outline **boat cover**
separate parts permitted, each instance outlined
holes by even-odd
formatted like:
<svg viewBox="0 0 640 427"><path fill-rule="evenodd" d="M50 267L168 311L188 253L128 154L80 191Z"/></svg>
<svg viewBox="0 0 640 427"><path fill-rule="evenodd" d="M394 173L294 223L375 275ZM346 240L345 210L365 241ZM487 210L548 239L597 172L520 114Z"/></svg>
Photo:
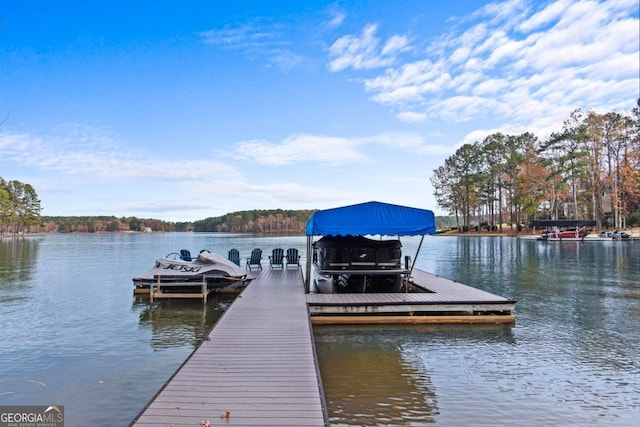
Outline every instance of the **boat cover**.
<svg viewBox="0 0 640 427"><path fill-rule="evenodd" d="M399 235L397 236L435 234L436 229L434 212L427 210L372 201L364 203L319 211L315 212L309 220L306 227L306 236L329 235L337 236L342 235Z"/></svg>
<svg viewBox="0 0 640 427"><path fill-rule="evenodd" d="M215 254L206 251L201 253L192 261L185 261L178 259L161 258L157 260L154 267L144 275L140 279L152 279L157 276L174 276L187 278L205 275L225 277L242 277L247 274L235 264L225 258Z"/></svg>

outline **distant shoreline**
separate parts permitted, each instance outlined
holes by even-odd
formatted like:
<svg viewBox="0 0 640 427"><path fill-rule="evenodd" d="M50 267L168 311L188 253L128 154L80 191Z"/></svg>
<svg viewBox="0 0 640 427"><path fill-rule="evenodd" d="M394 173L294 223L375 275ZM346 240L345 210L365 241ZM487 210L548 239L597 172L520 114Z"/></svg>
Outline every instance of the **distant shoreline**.
<svg viewBox="0 0 640 427"><path fill-rule="evenodd" d="M18 234L16 235L6 234L0 235L0 239L5 238L17 239L31 237L43 237L47 235L69 234L109 235L114 234L143 234L166 233L204 233L234 234L249 235L254 234L269 236L277 235L300 236L304 236L306 233L277 231L267 232L222 232L208 231L204 232L188 231L156 231L150 232L125 230L119 231L81 232L77 231L69 232L45 232ZM500 232L498 231L493 232L485 231L470 231L464 232L449 230L448 231L440 232L433 236L441 236L494 237L525 237L530 238L539 236L539 233L524 232L519 233L509 230ZM634 228L620 230L631 235L632 239L640 239L640 227L632 227ZM596 232L592 232L590 235L598 234Z"/></svg>

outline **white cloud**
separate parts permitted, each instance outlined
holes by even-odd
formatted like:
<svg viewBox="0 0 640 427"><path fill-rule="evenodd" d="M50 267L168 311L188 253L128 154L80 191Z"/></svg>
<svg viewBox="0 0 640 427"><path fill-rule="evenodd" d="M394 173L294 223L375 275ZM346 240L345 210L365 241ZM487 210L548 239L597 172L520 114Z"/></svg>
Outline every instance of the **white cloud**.
<svg viewBox="0 0 640 427"><path fill-rule="evenodd" d="M346 15L343 11L338 8L336 4L330 6L326 12L329 16L329 20L326 25L329 28L335 28L340 26L345 21Z"/></svg>
<svg viewBox="0 0 640 427"><path fill-rule="evenodd" d="M260 140L240 142L235 151L235 157L249 159L261 164L272 165L285 165L298 162L316 162L329 164L358 163L371 161L367 156L357 151L358 141L346 138L301 134L296 134L288 137L279 143Z"/></svg>
<svg viewBox="0 0 640 427"><path fill-rule="evenodd" d="M365 81L366 91L374 93L372 99L383 104L404 104L423 101L425 94L443 92L451 87L451 77L446 71L442 62L436 63L426 60L406 64L399 70L389 69L382 75Z"/></svg>
<svg viewBox="0 0 640 427"><path fill-rule="evenodd" d="M303 62L303 57L291 51L287 50L283 50L273 49L270 54L271 58L270 62L274 65L282 70L287 71L291 70L295 68Z"/></svg>
<svg viewBox="0 0 640 427"><path fill-rule="evenodd" d="M478 96L487 95L497 95L499 91L503 89L509 85L509 82L503 79L487 79L472 88L471 92L475 95L480 95Z"/></svg>
<svg viewBox="0 0 640 427"><path fill-rule="evenodd" d="M341 71L347 68L352 68L356 70L377 68L389 66L395 62L396 58L396 54L408 50L408 39L404 36L394 35L387 40L382 48L380 48L380 39L374 35L378 29L377 24L368 24L362 31L361 35L347 35L340 38L334 42L330 49L329 53L331 60L329 64L329 69L334 72Z"/></svg>
<svg viewBox="0 0 640 427"><path fill-rule="evenodd" d="M304 134L300 135L293 135L285 139L280 144L266 141L249 141L238 144L234 154L236 158L247 160L266 165L281 166L299 163L321 163L332 166L357 165L365 165L375 163L374 159L363 153L368 152L377 146L391 148L395 151L403 151L423 154L446 153L450 152L450 147L430 144L422 136L411 133L390 132L355 138L334 137Z"/></svg>
<svg viewBox="0 0 640 427"><path fill-rule="evenodd" d="M408 50L409 41L407 37L403 36L394 35L386 42L380 53L382 56L391 55Z"/></svg>
<svg viewBox="0 0 640 427"><path fill-rule="evenodd" d="M566 10L571 5L572 0L561 0L553 3L541 11L535 13L519 25L518 29L523 32L527 33L532 31L541 29L545 25L561 17Z"/></svg>
<svg viewBox="0 0 640 427"><path fill-rule="evenodd" d="M445 145L434 144L428 141L426 137L420 134L403 132L388 132L360 138L358 140L363 149L369 150L375 146L382 146L397 152L403 152L413 154L425 155L444 154L451 154L451 146Z"/></svg>
<svg viewBox="0 0 640 427"><path fill-rule="evenodd" d="M449 60L452 64L458 64L466 62L466 61L470 56L472 52L470 48L469 47L461 46L454 50L454 52L450 55Z"/></svg>
<svg viewBox="0 0 640 427"><path fill-rule="evenodd" d="M427 119L427 115L424 113L419 113L410 111L407 111L399 113L396 116L399 120L412 123L416 123L425 121Z"/></svg>
<svg viewBox="0 0 640 427"><path fill-rule="evenodd" d="M477 96L471 96L462 95L458 96L452 96L435 103L426 109L430 116L436 116L444 119L450 122L463 122L473 120L491 113L500 107L500 102L494 99Z"/></svg>
<svg viewBox="0 0 640 427"><path fill-rule="evenodd" d="M205 43L210 45L221 46L232 49L240 50L261 48L267 45L283 43L279 39L280 35L276 28L256 22L236 27L228 26L222 29L215 29L204 31L199 33Z"/></svg>
<svg viewBox="0 0 640 427"><path fill-rule="evenodd" d="M99 131L92 135L90 129L85 128L83 138L77 138L73 134L49 136L35 136L27 134L4 134L0 140L0 158L42 170L56 171L65 175L82 176L91 181L125 182L140 180L149 180L172 181L202 179L218 173L227 176L238 176L238 172L224 163L201 160L163 160L119 146L112 137L106 137Z"/></svg>
<svg viewBox="0 0 640 427"><path fill-rule="evenodd" d="M637 53L624 53L616 52L596 63L585 65L582 70L585 74L594 76L601 81L617 81L621 82L626 80L630 80L636 83L637 90L638 75L634 75L638 68L636 64L639 61Z"/></svg>
<svg viewBox="0 0 640 427"><path fill-rule="evenodd" d="M515 120L518 126L549 122L543 117L552 113L559 115L554 119L561 122L572 109L605 106L616 109L628 101L629 93L636 93L640 66L639 61L637 0L563 0L540 4L524 0L489 3L468 18L459 20L451 31L435 39L419 55L416 46L410 48L416 60L399 64L399 57L388 58L382 55L376 35L377 26L369 25L360 36L347 35L337 40L329 57L331 70L336 71L350 67L355 70L385 66L384 71L359 79L372 101L392 107L398 120L414 122L437 118L452 123L488 118L496 121Z"/></svg>
<svg viewBox="0 0 640 427"><path fill-rule="evenodd" d="M528 2L525 0L505 0L507 1L493 2L486 5L477 13L480 17L486 20L490 24L494 25L505 22L509 23L510 26L513 23L522 21L522 17L526 10Z"/></svg>
<svg viewBox="0 0 640 427"><path fill-rule="evenodd" d="M285 71L289 71L303 62L303 57L292 50L293 43L285 34L287 27L257 20L237 27L227 26L221 29L212 29L198 33L204 43L209 45L239 52L252 59L264 60L267 67L275 66Z"/></svg>
<svg viewBox="0 0 640 427"><path fill-rule="evenodd" d="M395 88L391 91L380 92L371 97L376 102L383 104L394 105L401 104L405 102L410 102L422 99L419 86L406 86Z"/></svg>

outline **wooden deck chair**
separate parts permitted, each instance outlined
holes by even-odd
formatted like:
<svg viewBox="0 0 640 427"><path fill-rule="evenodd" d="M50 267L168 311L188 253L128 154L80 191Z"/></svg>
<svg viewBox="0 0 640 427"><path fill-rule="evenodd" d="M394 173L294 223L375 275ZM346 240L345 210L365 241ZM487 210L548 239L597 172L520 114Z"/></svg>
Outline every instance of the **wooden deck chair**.
<svg viewBox="0 0 640 427"><path fill-rule="evenodd" d="M270 266L272 268L284 268L284 250L280 248L276 248L272 250L272 254L269 258Z"/></svg>
<svg viewBox="0 0 640 427"><path fill-rule="evenodd" d="M246 261L246 268L250 269L251 271L254 267L259 269L262 270L261 260L262 258L262 250L258 248L252 250L251 255Z"/></svg>
<svg viewBox="0 0 640 427"><path fill-rule="evenodd" d="M190 251L186 249L182 249L181 251L180 249L180 259L184 261L192 261L193 259L191 256Z"/></svg>
<svg viewBox="0 0 640 427"><path fill-rule="evenodd" d="M300 256L298 253L298 249L294 248L288 248L286 252L286 268L289 268L290 265L296 267L294 268L299 268L300 266Z"/></svg>
<svg viewBox="0 0 640 427"><path fill-rule="evenodd" d="M228 259L237 265L240 266L240 255L238 250L234 248L234 249L229 250L228 255Z"/></svg>

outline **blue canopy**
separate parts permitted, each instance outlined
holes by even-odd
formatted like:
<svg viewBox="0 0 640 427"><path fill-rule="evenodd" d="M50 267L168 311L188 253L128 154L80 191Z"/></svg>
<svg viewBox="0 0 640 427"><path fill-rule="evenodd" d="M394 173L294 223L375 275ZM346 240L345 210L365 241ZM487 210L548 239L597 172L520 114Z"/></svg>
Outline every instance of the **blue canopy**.
<svg viewBox="0 0 640 427"><path fill-rule="evenodd" d="M409 235L416 235L435 234L436 230L434 212L427 210L372 201L364 203L319 211L315 212L309 220L306 227L306 236L323 235L398 235L402 236Z"/></svg>

